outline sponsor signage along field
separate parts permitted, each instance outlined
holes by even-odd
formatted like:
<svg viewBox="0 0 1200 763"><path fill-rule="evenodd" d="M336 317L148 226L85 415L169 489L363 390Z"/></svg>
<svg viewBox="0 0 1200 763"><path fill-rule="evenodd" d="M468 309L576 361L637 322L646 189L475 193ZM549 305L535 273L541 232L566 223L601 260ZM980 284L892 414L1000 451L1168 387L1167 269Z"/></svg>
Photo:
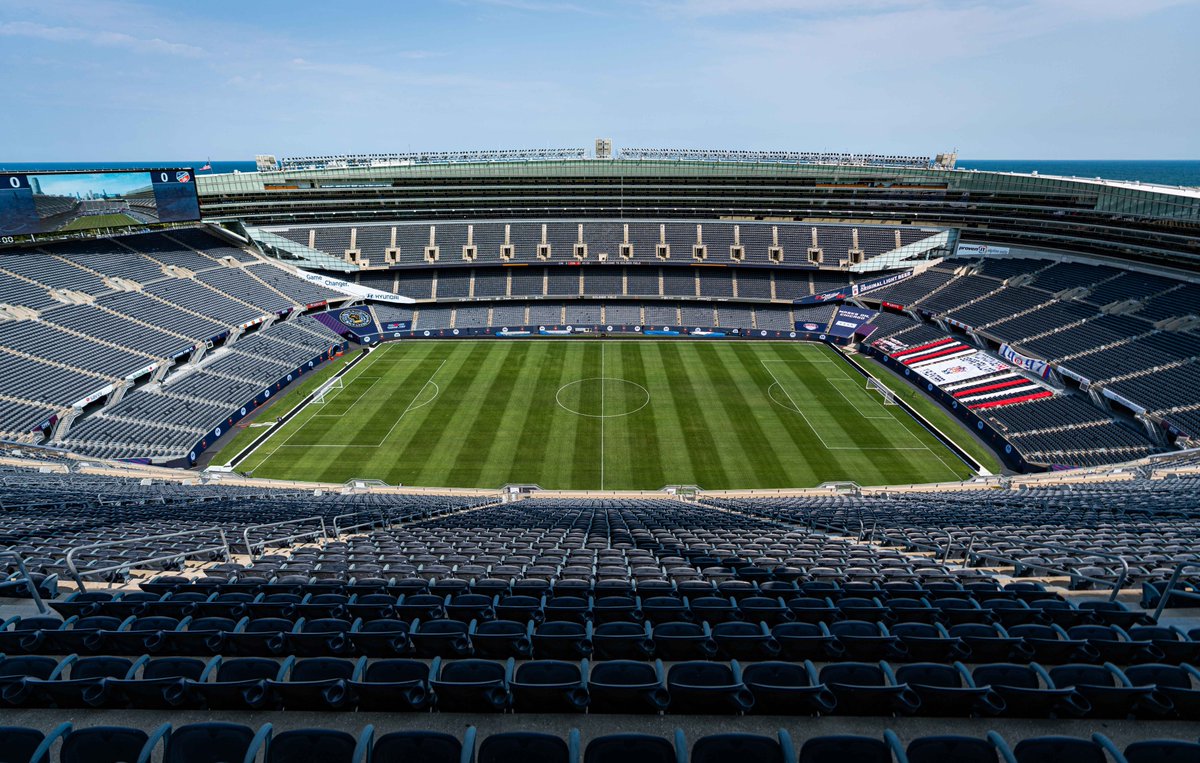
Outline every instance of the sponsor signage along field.
<svg viewBox="0 0 1200 763"><path fill-rule="evenodd" d="M1044 361L1018 353L1009 344L1002 344L999 352L1000 356L1014 366L1036 375L1044 379L1049 377L1051 369L1049 365Z"/></svg>
<svg viewBox="0 0 1200 763"><path fill-rule="evenodd" d="M979 377L1006 370L1009 365L981 351L970 355L956 357L943 361L927 365L917 369L918 373L936 385L940 386Z"/></svg>

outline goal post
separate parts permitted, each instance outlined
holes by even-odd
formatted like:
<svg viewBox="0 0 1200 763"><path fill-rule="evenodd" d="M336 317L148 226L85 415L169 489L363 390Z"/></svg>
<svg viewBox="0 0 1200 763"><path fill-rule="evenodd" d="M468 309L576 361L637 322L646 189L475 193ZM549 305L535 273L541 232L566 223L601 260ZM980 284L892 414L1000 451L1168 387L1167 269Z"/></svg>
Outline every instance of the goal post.
<svg viewBox="0 0 1200 763"><path fill-rule="evenodd" d="M889 388L876 379L872 377L867 379L866 386L867 391L873 391L879 393L883 399L883 405L898 405L895 393Z"/></svg>
<svg viewBox="0 0 1200 763"><path fill-rule="evenodd" d="M323 383L314 394L312 401L313 404L323 404L327 401L327 397L331 397L338 391L344 389L344 380L340 376Z"/></svg>

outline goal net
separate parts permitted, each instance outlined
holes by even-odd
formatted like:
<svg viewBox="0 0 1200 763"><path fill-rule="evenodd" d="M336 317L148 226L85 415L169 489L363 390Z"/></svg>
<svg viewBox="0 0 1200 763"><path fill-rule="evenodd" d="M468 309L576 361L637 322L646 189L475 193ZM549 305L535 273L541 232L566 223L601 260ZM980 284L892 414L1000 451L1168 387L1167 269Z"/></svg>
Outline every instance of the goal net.
<svg viewBox="0 0 1200 763"><path fill-rule="evenodd" d="M327 397L331 397L344 388L344 382L341 377L337 377L322 384L315 393L312 400L312 404L325 404Z"/></svg>
<svg viewBox="0 0 1200 763"><path fill-rule="evenodd" d="M865 389L879 393L883 397L882 405L897 405L895 393L876 379L868 378Z"/></svg>

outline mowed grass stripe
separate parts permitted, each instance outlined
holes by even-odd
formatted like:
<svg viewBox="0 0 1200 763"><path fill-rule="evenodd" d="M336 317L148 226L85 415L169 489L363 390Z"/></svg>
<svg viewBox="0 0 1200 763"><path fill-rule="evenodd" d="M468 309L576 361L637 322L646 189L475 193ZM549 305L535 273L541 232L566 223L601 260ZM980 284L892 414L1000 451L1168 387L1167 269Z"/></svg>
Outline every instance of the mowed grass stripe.
<svg viewBox="0 0 1200 763"><path fill-rule="evenodd" d="M529 359L536 364L536 375L526 372L523 377L526 382L532 381L523 426L514 440L507 444L512 447L511 466L506 482L525 483L534 483L541 478L542 469L550 453L561 454L559 450L551 450L553 421L556 417L552 411L559 410L554 398L564 373L567 355L552 342L537 343Z"/></svg>
<svg viewBox="0 0 1200 763"><path fill-rule="evenodd" d="M661 353L664 366L673 372L672 383L668 386L674 405L674 414L684 435L682 446L691 461L689 483L702 484L728 484L729 479L722 456L725 449L719 447L707 423L705 402L714 400L712 394L706 395L703 403L698 397L706 383L699 380L694 355L695 347L681 342L664 342Z"/></svg>
<svg viewBox="0 0 1200 763"><path fill-rule="evenodd" d="M736 357L735 349L732 345L710 343L697 346L698 360L719 392L721 425L718 431L733 432L744 458L736 463L750 473L756 482L764 484L785 484L789 470L777 450L768 445L771 441L763 425L765 421L778 415L762 404L762 393Z"/></svg>
<svg viewBox="0 0 1200 763"><path fill-rule="evenodd" d="M512 391L521 377L527 345L518 345L514 343L502 343L487 356L486 365L490 379L482 392L464 412L463 419L453 422L460 433L454 445L448 448L447 481L451 484L477 484L484 468L491 466L489 454L496 441L504 417L512 407Z"/></svg>

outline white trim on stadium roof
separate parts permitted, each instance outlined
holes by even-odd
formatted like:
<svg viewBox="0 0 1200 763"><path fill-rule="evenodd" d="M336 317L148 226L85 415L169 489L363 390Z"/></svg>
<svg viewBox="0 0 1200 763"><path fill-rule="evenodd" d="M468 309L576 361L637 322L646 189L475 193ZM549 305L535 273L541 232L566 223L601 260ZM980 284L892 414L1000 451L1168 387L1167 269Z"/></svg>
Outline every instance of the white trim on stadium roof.
<svg viewBox="0 0 1200 763"><path fill-rule="evenodd" d="M1099 177L1088 178L1076 176L1048 175L1035 172L1030 173L960 168L952 171L970 173L984 173L1009 176L1087 183L1131 190L1160 192L1200 199L1200 187L1164 185L1138 181L1112 180Z"/></svg>
<svg viewBox="0 0 1200 763"><path fill-rule="evenodd" d="M284 171L355 167L378 167L462 163L581 160L590 158L586 149L578 148L482 151L464 151L329 155L294 157L285 157L280 161ZM928 168L931 164L931 158L918 156L817 152L687 149L623 148L615 158L619 161L683 161L815 164Z"/></svg>

